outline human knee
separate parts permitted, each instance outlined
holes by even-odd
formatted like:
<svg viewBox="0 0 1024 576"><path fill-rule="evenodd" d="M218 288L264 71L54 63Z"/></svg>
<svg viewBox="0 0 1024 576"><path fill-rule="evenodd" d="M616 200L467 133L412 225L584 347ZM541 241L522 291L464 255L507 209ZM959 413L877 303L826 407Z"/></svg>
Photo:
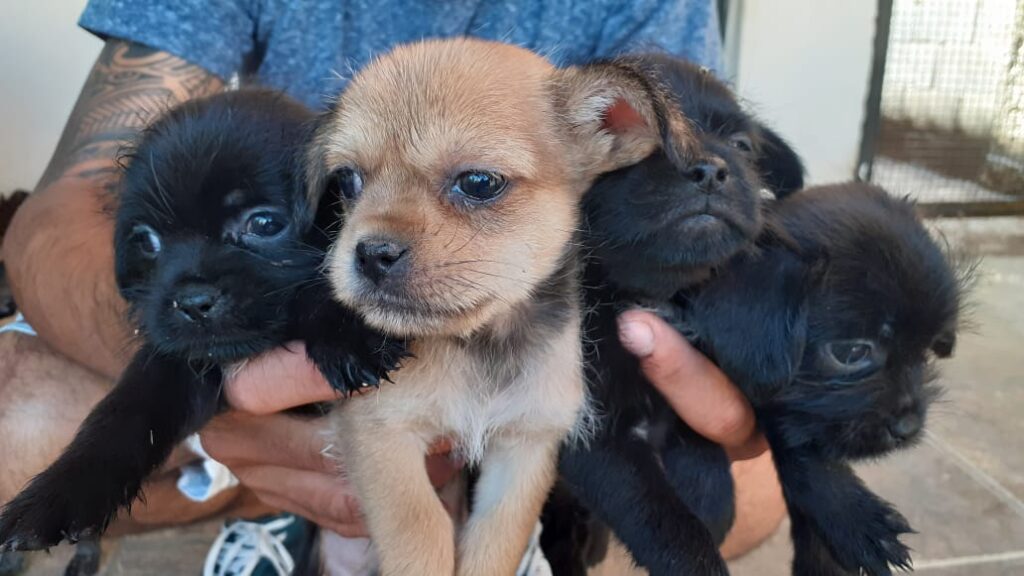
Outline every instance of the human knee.
<svg viewBox="0 0 1024 576"><path fill-rule="evenodd" d="M104 394L108 385L103 379L56 354L37 338L15 333L2 333L0 337L0 456L6 464L0 471L0 499L9 499L30 477L39 472L54 459L69 441L89 410Z"/></svg>

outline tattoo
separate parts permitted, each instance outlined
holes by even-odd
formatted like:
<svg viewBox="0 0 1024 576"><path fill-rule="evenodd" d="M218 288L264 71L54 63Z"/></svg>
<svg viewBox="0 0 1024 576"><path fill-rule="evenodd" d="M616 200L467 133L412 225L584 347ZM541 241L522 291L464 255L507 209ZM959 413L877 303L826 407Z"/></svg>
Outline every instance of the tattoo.
<svg viewBox="0 0 1024 576"><path fill-rule="evenodd" d="M37 186L37 190L43 189L61 177L71 175L93 180L108 192L116 186L118 172L114 162L121 148L154 118L171 107L186 100L222 91L223 81L199 67L167 53L124 41L109 40L98 58L67 122L54 155Z"/></svg>

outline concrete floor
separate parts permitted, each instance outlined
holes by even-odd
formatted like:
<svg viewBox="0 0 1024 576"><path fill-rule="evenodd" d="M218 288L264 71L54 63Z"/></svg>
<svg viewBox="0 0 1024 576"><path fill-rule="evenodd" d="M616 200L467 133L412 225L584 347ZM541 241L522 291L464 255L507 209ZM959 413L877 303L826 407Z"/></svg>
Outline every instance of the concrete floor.
<svg viewBox="0 0 1024 576"><path fill-rule="evenodd" d="M890 459L859 467L863 478L876 492L897 505L920 533L905 538L914 551L916 571L931 575L1007 576L1024 574L1024 219L950 220L935 225L954 245L983 256L969 314L974 328L961 335L955 357L940 366L948 396L932 410L927 438L921 446ZM165 531L105 542L104 574L198 574L209 542L216 535L216 523ZM782 576L788 574L791 551L785 527L763 546L732 564L733 576ZM49 554L31 557L28 576L59 575L71 551L61 548Z"/></svg>

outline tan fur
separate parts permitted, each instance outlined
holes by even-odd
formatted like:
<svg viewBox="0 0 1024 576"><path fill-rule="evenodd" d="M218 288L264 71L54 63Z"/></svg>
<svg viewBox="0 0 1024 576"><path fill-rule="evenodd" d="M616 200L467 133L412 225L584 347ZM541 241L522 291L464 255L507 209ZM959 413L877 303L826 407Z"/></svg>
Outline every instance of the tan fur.
<svg viewBox="0 0 1024 576"><path fill-rule="evenodd" d="M519 561L553 480L557 445L574 424L584 397L579 359L578 331L569 329L552 347L549 353L524 370L526 376L508 387L495 387L481 380L476 364L457 343L443 339L421 339L414 350L417 357L394 375L394 385L386 385L374 394L347 401L334 419L342 457L349 477L361 499L385 575L399 574L452 575L455 543L450 520L429 486L422 459L430 442L443 437L454 439L456 452L469 461L480 463L483 473L476 492L474 512L461 538L460 553L468 561L460 567L459 574L511 574ZM472 571L483 566L491 567L486 571Z"/></svg>
<svg viewBox="0 0 1024 576"><path fill-rule="evenodd" d="M311 195L318 194L329 173L342 167L358 168L365 183L361 197L345 204L345 223L328 259L328 273L338 299L354 307L373 325L396 336L413 337L414 356L392 377L396 383L345 402L334 419L340 455L362 502L385 575L469 576L513 574L555 476L558 445L578 425L585 399L580 356L579 311L572 245L581 195L599 173L641 160L660 144L659 118L651 91L626 70L605 67L559 70L532 52L504 44L462 39L419 43L397 48L356 75L319 131L310 154ZM452 524L430 487L422 462L427 447L440 437L452 438L461 456L482 466L473 512L456 545ZM398 293L371 287L355 270L355 245L364 239L383 236L407 244L408 273ZM510 183L503 196L489 205L469 208L454 203L446 193L456 175L466 170L485 170L503 175ZM621 133L611 133L602 126L603 111L617 102L626 102L644 122Z"/></svg>

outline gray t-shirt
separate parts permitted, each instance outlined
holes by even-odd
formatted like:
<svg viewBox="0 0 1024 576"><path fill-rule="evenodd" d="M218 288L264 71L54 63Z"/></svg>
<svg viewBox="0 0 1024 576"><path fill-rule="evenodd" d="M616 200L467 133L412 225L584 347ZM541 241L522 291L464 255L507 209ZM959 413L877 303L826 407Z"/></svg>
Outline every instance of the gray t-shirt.
<svg viewBox="0 0 1024 576"><path fill-rule="evenodd" d="M398 44L427 38L468 35L511 42L544 54L560 65L575 64L601 57L646 50L666 51L716 69L720 48L715 0L206 0L90 0L78 24L103 38L120 38L169 52L226 79L234 75L285 91L314 108L323 108L353 74L371 58Z"/></svg>

